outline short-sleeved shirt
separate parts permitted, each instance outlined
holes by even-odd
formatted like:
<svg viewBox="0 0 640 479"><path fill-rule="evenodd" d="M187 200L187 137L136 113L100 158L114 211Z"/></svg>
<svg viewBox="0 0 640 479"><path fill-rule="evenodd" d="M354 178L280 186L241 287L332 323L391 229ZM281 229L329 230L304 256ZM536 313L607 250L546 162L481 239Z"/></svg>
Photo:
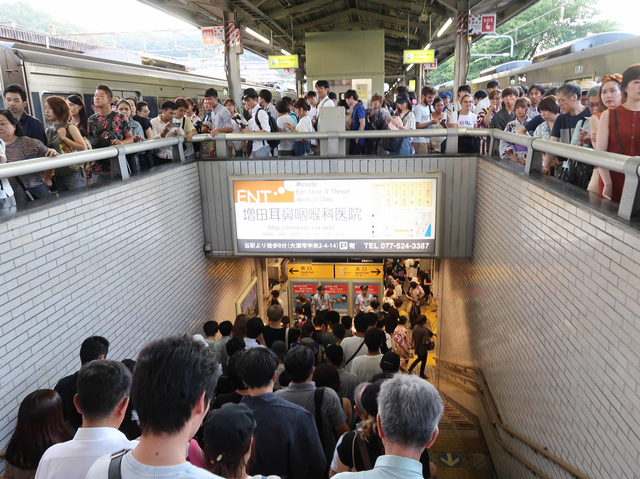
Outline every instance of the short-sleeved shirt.
<svg viewBox="0 0 640 479"><path fill-rule="evenodd" d="M231 115L227 108L222 105L223 104L219 104L211 113L211 121L213 125L213 129L225 128L229 128L233 129L233 127Z"/></svg>
<svg viewBox="0 0 640 479"><path fill-rule="evenodd" d="M66 422L67 420L73 429L78 429L82 424L82 416L76 409L73 401L74 397L77 393L77 387L78 371L74 374L63 378L55 385L54 389L60 395L62 403L63 415Z"/></svg>
<svg viewBox="0 0 640 479"><path fill-rule="evenodd" d="M146 133L147 129L148 129L152 128L151 123L149 119L140 115L136 115L132 118L140 124L144 132ZM142 135L145 136L146 139L146 135Z"/></svg>
<svg viewBox="0 0 640 479"><path fill-rule="evenodd" d="M112 111L107 115L103 115L96 113L88 118L88 137L102 138L110 140L124 140L126 133L132 131L125 116L117 112ZM92 167L92 171L97 174L106 175L111 172L110 164L110 160L103 160L95 163ZM109 119L112 118L112 128L109 130Z"/></svg>
<svg viewBox="0 0 640 479"><path fill-rule="evenodd" d="M590 110L585 107L583 111L577 115L574 116L570 114L560 114L556 119L551 133L551 137L557 137L561 143L567 144L571 144L571 141L575 127L581 119L590 117L591 115Z"/></svg>
<svg viewBox="0 0 640 479"><path fill-rule="evenodd" d="M366 345L364 345L364 338L353 336L351 337L347 337L342 341L341 346L343 348L344 362L344 368L347 372L351 372L353 364L355 358L367 354L368 351ZM345 363L354 355L356 356L349 363Z"/></svg>
<svg viewBox="0 0 640 479"><path fill-rule="evenodd" d="M312 305L315 305L317 311L325 311L329 310L329 306L331 302L331 298L329 294L326 293L322 294L318 293L313 296Z"/></svg>
<svg viewBox="0 0 640 479"><path fill-rule="evenodd" d="M258 131L263 130L270 133L269 116L266 110L258 105L256 105L252 111L252 116L248 123L248 126L251 131ZM261 140L253 140L253 151L256 151L261 148L268 146L268 142Z"/></svg>
<svg viewBox="0 0 640 479"><path fill-rule="evenodd" d="M340 378L340 388L339 397L349 399L353 407L354 404L354 394L356 386L359 384L358 377L354 374L347 372L344 368L340 368L338 371Z"/></svg>
<svg viewBox="0 0 640 479"><path fill-rule="evenodd" d="M465 128L472 129L476 127L477 117L474 113L470 113L466 115L462 115L458 112L454 112L450 117L451 121L457 124L459 128Z"/></svg>
<svg viewBox="0 0 640 479"><path fill-rule="evenodd" d="M268 324L263 330L262 334L267 348L271 348L272 344L276 341L285 341L286 333L286 327L278 328L273 328Z"/></svg>
<svg viewBox="0 0 640 479"><path fill-rule="evenodd" d="M527 123L525 127L528 133L534 132L541 124L545 123L545 122L540 115L533 117L528 123ZM550 138L545 138L548 139Z"/></svg>
<svg viewBox="0 0 640 479"><path fill-rule="evenodd" d="M416 124L416 130L417 128L417 124L427 123L432 120L431 110L431 106L425 106L421 103L414 108L414 112ZM429 138L425 137L413 137L413 143L429 143Z"/></svg>
<svg viewBox="0 0 640 479"><path fill-rule="evenodd" d="M351 373L357 376L359 382L365 382L370 381L377 374L382 372L380 365L383 355L379 354L374 356L364 355L356 358L352 361L353 365L351 369Z"/></svg>
<svg viewBox="0 0 640 479"><path fill-rule="evenodd" d="M368 293L367 294L366 296L361 293L356 297L356 315L358 311L359 312L364 312L370 305L373 299L373 295L372 295Z"/></svg>
<svg viewBox="0 0 640 479"><path fill-rule="evenodd" d="M47 143L47 138L45 132L44 126L40 120L30 115L25 112L23 112L19 120L22 127L24 136L39 140L46 145Z"/></svg>
<svg viewBox="0 0 640 479"><path fill-rule="evenodd" d="M336 442L333 432L334 428L344 423L347 419L342 407L342 403L336 392L329 388L325 388L321 406L321 416L323 428L323 448L327 459L327 463L330 463L335 448ZM312 381L304 383L292 383L286 388L278 390L275 394L279 397L302 407L311 413L315 417L316 414L314 397L316 389L315 383Z"/></svg>
<svg viewBox="0 0 640 479"><path fill-rule="evenodd" d="M285 128L285 124L289 124L295 131L297 125L297 121L287 114L277 117L277 124L279 128L283 130L284 133L291 132ZM294 149L294 140L281 140L280 144L278 149L284 151L290 151Z"/></svg>
<svg viewBox="0 0 640 479"><path fill-rule="evenodd" d="M366 112L364 108L360 103L356 103L353 109L352 116L352 123L351 130L355 131L360 129L360 119L366 119ZM365 143L364 137L359 139L359 144L364 145Z"/></svg>

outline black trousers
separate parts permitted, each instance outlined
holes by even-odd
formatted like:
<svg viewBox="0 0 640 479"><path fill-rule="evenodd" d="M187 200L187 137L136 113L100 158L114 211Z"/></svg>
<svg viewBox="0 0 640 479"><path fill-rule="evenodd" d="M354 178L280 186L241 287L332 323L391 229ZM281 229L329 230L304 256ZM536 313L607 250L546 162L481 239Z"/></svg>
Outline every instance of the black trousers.
<svg viewBox="0 0 640 479"><path fill-rule="evenodd" d="M418 363L421 363L420 370L420 376L423 377L424 375L425 368L427 359L427 355L425 354L424 356L418 355L417 359L415 360L411 366L410 365L409 371L412 371Z"/></svg>

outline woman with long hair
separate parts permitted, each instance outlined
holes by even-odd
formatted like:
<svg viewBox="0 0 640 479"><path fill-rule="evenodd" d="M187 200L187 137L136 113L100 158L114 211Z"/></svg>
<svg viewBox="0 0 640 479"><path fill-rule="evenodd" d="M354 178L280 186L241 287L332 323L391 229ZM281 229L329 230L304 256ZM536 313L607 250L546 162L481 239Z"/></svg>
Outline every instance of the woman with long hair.
<svg viewBox="0 0 640 479"><path fill-rule="evenodd" d="M432 103L433 111L431 115L432 121L436 122L427 128L436 129L442 129L447 127L447 115L444 111L444 103L440 97L435 97ZM439 137L431 137L430 140L432 152L441 152L441 145L446 140L446 136Z"/></svg>
<svg viewBox="0 0 640 479"><path fill-rule="evenodd" d="M623 74L620 86L623 93L623 104L603 112L600 119L595 150L606 151L631 156L637 156L640 152L640 123L638 119L640 108L640 63L627 68ZM607 169L599 168L600 178L603 184L602 196L617 202L620 202L625 179L625 174L614 172Z"/></svg>
<svg viewBox="0 0 640 479"><path fill-rule="evenodd" d="M246 324L249 319L249 315L244 314L237 315L233 325L232 336L237 337L243 339L246 337Z"/></svg>
<svg viewBox="0 0 640 479"><path fill-rule="evenodd" d="M330 364L319 364L314 370L312 378L317 388L323 387L333 389L340 398L341 385L340 375L335 366ZM353 416L352 412L353 412L351 401L346 397L342 397L341 402L343 410L347 418L346 424L348 425L352 424Z"/></svg>
<svg viewBox="0 0 640 479"><path fill-rule="evenodd" d="M508 123L504 131L508 133L515 133L529 122L529 114L531 106L529 98L524 97L516 99L515 107L514 108L516 119ZM528 148L501 139L499 150L501 159L505 160L509 160L523 164L526 164L526 159Z"/></svg>
<svg viewBox="0 0 640 479"><path fill-rule="evenodd" d="M489 128L489 125L495 114L501 109L502 99L502 94L500 89L494 89L489 95L490 105L488 108L484 108L479 111L477 115L477 121L476 128ZM484 138L480 138L480 152L483 156L488 154L488 144L487 139L483 137Z"/></svg>
<svg viewBox="0 0 640 479"><path fill-rule="evenodd" d="M392 129L405 130L416 130L416 123L415 116L412 110L412 104L409 98L409 95L405 93L398 94L396 101L396 116L391 117L389 125L390 125ZM413 154L410 137L403 138L399 148L395 151L390 151L389 154L405 156Z"/></svg>
<svg viewBox="0 0 640 479"><path fill-rule="evenodd" d="M69 95L66 100L71 113L71 118L69 122L75 125L79 130L83 137L87 137L88 121L88 115L82 98L78 95Z"/></svg>
<svg viewBox="0 0 640 479"><path fill-rule="evenodd" d="M54 390L44 389L35 391L26 396L19 407L16 428L8 444L5 459L5 479L24 479L33 477L43 454L52 445L72 439L63 419L62 401L58 393Z"/></svg>

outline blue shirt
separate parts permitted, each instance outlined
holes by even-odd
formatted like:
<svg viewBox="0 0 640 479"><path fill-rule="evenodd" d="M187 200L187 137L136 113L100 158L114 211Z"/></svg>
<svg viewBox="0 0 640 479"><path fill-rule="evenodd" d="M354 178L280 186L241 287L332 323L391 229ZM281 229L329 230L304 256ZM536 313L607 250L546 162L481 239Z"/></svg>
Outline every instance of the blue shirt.
<svg viewBox="0 0 640 479"><path fill-rule="evenodd" d="M356 103L353 110L352 117L352 130L359 130L360 126L360 119L366 119L366 113L364 107L360 103ZM364 145L365 143L364 137L359 139L359 144Z"/></svg>
<svg viewBox="0 0 640 479"><path fill-rule="evenodd" d="M423 467L421 463L412 459L398 456L386 455L378 457L373 469L369 471L355 472L346 472L338 474L333 478L337 479L423 479L422 471Z"/></svg>
<svg viewBox="0 0 640 479"><path fill-rule="evenodd" d="M24 136L40 140L44 145L48 145L47 137L46 136L44 126L40 120L30 115L25 112L24 111L19 120L23 130Z"/></svg>
<svg viewBox="0 0 640 479"><path fill-rule="evenodd" d="M256 448L256 462L248 468L249 475L271 475L286 476L290 479L319 479L324 476L326 464L325 456L316 427L314 416L303 408L278 397L272 392L255 397L247 396L240 401L253 411L257 425L254 432Z"/></svg>

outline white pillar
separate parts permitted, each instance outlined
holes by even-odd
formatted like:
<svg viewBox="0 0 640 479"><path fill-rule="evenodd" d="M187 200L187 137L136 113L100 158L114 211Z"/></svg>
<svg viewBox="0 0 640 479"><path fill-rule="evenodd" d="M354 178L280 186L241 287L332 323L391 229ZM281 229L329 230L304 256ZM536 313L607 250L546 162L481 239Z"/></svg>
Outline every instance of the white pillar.
<svg viewBox="0 0 640 479"><path fill-rule="evenodd" d="M468 39L468 14L469 0L457 0L457 7L458 11L456 21L455 59L454 70L454 82L453 101L457 101L457 91L460 85L466 84L467 78L468 52L469 54Z"/></svg>

